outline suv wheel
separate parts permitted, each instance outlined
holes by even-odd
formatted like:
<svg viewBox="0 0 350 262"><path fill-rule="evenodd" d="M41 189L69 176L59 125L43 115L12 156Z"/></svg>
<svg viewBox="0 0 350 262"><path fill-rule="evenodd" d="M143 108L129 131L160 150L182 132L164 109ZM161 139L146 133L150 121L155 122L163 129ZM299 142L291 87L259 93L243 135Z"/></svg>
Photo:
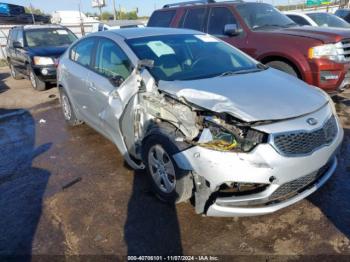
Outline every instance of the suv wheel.
<svg viewBox="0 0 350 262"><path fill-rule="evenodd" d="M146 165L147 174L153 190L158 198L166 202L171 204L183 202L187 200L192 196L193 182L190 172L179 168L172 156L180 151L175 143L159 129L147 137L143 144L143 158Z"/></svg>
<svg viewBox="0 0 350 262"><path fill-rule="evenodd" d="M279 61L272 61L265 64L268 66L284 72L296 77L298 77L298 74L292 66L285 62Z"/></svg>
<svg viewBox="0 0 350 262"><path fill-rule="evenodd" d="M44 91L46 88L46 84L45 82L40 80L36 75L33 70L29 65L27 69L28 71L29 79L33 88L34 89L38 91Z"/></svg>
<svg viewBox="0 0 350 262"><path fill-rule="evenodd" d="M68 96L62 87L61 89L60 87L60 94L61 106L64 117L69 126L76 126L82 123L82 121L78 120L74 111L71 105L71 103Z"/></svg>
<svg viewBox="0 0 350 262"><path fill-rule="evenodd" d="M18 80L23 79L23 76L17 72L13 65L12 66L11 62L9 62L10 72L13 79Z"/></svg>

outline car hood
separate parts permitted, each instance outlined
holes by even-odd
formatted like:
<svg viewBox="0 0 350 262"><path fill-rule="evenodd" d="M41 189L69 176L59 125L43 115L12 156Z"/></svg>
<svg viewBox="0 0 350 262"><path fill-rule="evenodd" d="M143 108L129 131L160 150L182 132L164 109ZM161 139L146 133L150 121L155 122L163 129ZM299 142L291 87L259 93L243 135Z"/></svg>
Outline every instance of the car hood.
<svg viewBox="0 0 350 262"><path fill-rule="evenodd" d="M317 88L308 85L302 81L294 77L280 71L271 68L260 72L197 80L183 81L159 81L158 86L159 89L179 99L184 99L193 104L205 109L220 113L227 113L237 118L247 122L252 122L270 120L281 120L301 116L316 111L327 103L329 98L324 92Z"/></svg>
<svg viewBox="0 0 350 262"><path fill-rule="evenodd" d="M53 57L58 57L62 55L69 46L70 45L65 45L67 46L63 46L51 47L53 46L47 47L42 47L30 48L29 51L32 55L38 56Z"/></svg>
<svg viewBox="0 0 350 262"><path fill-rule="evenodd" d="M346 39L350 38L350 30L344 28L324 27L302 26L299 27L294 27L269 31L269 33L274 34L281 34L301 37L305 37L313 39L319 40L325 43L333 43L343 40L341 39Z"/></svg>

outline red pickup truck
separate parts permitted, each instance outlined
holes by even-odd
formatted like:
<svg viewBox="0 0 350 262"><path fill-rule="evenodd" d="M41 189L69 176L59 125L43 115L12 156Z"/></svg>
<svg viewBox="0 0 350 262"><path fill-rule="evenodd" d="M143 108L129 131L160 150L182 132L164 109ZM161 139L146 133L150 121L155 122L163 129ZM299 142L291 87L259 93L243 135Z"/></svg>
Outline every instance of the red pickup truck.
<svg viewBox="0 0 350 262"><path fill-rule="evenodd" d="M350 30L333 28L298 26L288 17L269 4L238 1L218 2L208 0L206 1L192 1L166 5L161 9L154 12L150 18L148 26L153 27L167 27L188 28L205 32L218 37L230 44L238 48L265 64L298 77L311 85L319 87L330 93L336 93L342 91L350 86Z"/></svg>

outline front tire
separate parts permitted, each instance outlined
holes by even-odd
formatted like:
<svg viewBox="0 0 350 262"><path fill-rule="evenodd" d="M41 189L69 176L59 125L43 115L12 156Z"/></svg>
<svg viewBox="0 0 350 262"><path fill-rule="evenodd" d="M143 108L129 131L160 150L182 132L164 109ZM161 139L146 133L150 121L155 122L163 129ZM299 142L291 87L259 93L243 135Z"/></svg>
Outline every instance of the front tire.
<svg viewBox="0 0 350 262"><path fill-rule="evenodd" d="M148 177L153 190L157 197L163 201L172 204L186 201L192 197L193 181L190 172L179 168L172 156L180 151L179 148L173 140L160 128L159 129L153 130L151 134L146 138L143 144L143 159L145 163Z"/></svg>
<svg viewBox="0 0 350 262"><path fill-rule="evenodd" d="M28 71L28 73L29 79L33 88L34 89L38 91L42 91L46 90L46 83L38 78L33 70L29 65L27 69Z"/></svg>
<svg viewBox="0 0 350 262"><path fill-rule="evenodd" d="M68 125L72 126L76 126L82 124L82 121L78 120L75 113L68 96L66 92L65 92L63 88L60 88L60 97L62 112L66 122L67 122Z"/></svg>
<svg viewBox="0 0 350 262"><path fill-rule="evenodd" d="M294 68L289 64L285 62L281 61L272 61L265 64L270 67L271 67L289 74L298 78L298 74Z"/></svg>

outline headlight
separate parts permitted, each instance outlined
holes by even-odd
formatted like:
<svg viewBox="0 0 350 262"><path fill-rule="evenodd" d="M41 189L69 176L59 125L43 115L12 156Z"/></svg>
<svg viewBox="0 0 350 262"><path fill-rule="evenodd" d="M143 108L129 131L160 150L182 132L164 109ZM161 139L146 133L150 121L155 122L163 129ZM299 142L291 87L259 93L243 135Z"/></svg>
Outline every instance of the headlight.
<svg viewBox="0 0 350 262"><path fill-rule="evenodd" d="M48 57L44 57L34 56L33 60L35 65L54 65L54 60L52 58Z"/></svg>
<svg viewBox="0 0 350 262"><path fill-rule="evenodd" d="M339 43L335 44L327 44L310 48L308 52L308 58L312 59L317 58L324 58L337 62L346 62L345 59L344 52L342 47L342 43Z"/></svg>
<svg viewBox="0 0 350 262"><path fill-rule="evenodd" d="M248 152L252 150L257 144L262 143L267 141L267 135L261 132L252 129L248 127L243 128L239 128L234 126L223 123L223 120L215 119L214 118L214 122L211 118L210 120L206 119L203 123L203 130L199 139L197 145L207 148L220 151L229 151Z"/></svg>

